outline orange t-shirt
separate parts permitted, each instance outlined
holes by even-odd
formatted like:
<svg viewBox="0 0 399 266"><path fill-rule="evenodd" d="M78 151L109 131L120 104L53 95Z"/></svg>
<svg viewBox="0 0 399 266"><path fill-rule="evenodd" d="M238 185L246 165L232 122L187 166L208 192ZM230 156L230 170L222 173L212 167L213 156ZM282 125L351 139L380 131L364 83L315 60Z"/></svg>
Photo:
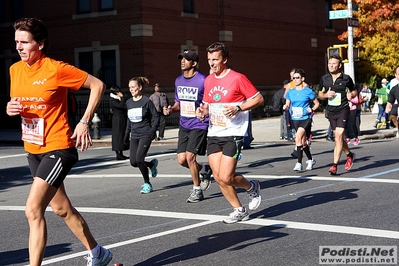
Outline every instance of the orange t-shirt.
<svg viewBox="0 0 399 266"><path fill-rule="evenodd" d="M55 150L70 148L74 146L74 142L71 138L72 133L68 124L67 111L68 106L67 99L68 89L77 90L81 87L87 78L88 73L66 63L43 56L40 60L31 66L22 61L17 62L10 67L11 86L10 93L11 98L17 97L23 107L21 114L22 139L26 151L33 154L40 154Z"/></svg>

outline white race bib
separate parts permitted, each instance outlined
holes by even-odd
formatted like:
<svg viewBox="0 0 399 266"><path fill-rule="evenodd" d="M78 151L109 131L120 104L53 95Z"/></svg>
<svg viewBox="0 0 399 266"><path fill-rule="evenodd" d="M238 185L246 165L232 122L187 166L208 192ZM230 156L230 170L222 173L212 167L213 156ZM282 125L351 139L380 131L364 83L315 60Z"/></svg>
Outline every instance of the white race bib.
<svg viewBox="0 0 399 266"><path fill-rule="evenodd" d="M128 117L131 122L141 122L142 120L142 109L141 107L139 108L133 108L128 110Z"/></svg>
<svg viewBox="0 0 399 266"><path fill-rule="evenodd" d="M223 114L224 106L223 104L212 104L208 106L210 107L209 108L210 122L212 126L226 127L227 123L227 117Z"/></svg>
<svg viewBox="0 0 399 266"><path fill-rule="evenodd" d="M303 117L303 108L301 107L292 107L292 117L295 118L299 118Z"/></svg>
<svg viewBox="0 0 399 266"><path fill-rule="evenodd" d="M44 119L42 118L29 118L21 117L22 135L22 140L31 143L39 145L43 145L44 143Z"/></svg>
<svg viewBox="0 0 399 266"><path fill-rule="evenodd" d="M181 116L188 117L195 117L195 102L189 101L180 101L180 112Z"/></svg>
<svg viewBox="0 0 399 266"><path fill-rule="evenodd" d="M332 98L329 98L328 101L328 105L333 106L337 106L341 105L341 95L342 94L338 93Z"/></svg>

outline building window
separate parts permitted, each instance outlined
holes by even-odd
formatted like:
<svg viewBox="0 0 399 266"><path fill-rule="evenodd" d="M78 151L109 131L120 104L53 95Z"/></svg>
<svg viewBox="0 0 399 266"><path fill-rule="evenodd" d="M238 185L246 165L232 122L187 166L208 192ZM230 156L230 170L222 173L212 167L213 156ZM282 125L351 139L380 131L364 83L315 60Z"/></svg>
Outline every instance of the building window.
<svg viewBox="0 0 399 266"><path fill-rule="evenodd" d="M0 1L0 23L6 22L6 6L5 1Z"/></svg>
<svg viewBox="0 0 399 266"><path fill-rule="evenodd" d="M183 0L183 13L195 13L194 8L194 0Z"/></svg>
<svg viewBox="0 0 399 266"><path fill-rule="evenodd" d="M84 13L90 13L91 11L91 0L77 0L77 13L81 14Z"/></svg>
<svg viewBox="0 0 399 266"><path fill-rule="evenodd" d="M10 0L8 1L4 0L0 0L0 23L11 22L13 22L18 19L23 17L23 5L23 0Z"/></svg>
<svg viewBox="0 0 399 266"><path fill-rule="evenodd" d="M93 75L93 52L80 52L79 55L79 68Z"/></svg>
<svg viewBox="0 0 399 266"><path fill-rule="evenodd" d="M101 67L98 74L98 76L106 85L108 89L112 86L117 84L116 75L116 59L115 50L107 50L105 51L101 51Z"/></svg>
<svg viewBox="0 0 399 266"><path fill-rule="evenodd" d="M117 77L116 70L117 72L116 54L116 50L104 50L99 53L93 53L92 51L86 52L79 52L79 68L98 78L104 82L108 88L118 83L117 82ZM94 61L101 62L101 65L94 66ZM100 56L100 58L94 58L94 56Z"/></svg>
<svg viewBox="0 0 399 266"><path fill-rule="evenodd" d="M106 11L113 10L114 8L114 1L112 0L100 0L100 11Z"/></svg>
<svg viewBox="0 0 399 266"><path fill-rule="evenodd" d="M12 10L12 20L14 21L18 19L23 17L24 16L23 9L23 0L15 0L11 3L13 3Z"/></svg>

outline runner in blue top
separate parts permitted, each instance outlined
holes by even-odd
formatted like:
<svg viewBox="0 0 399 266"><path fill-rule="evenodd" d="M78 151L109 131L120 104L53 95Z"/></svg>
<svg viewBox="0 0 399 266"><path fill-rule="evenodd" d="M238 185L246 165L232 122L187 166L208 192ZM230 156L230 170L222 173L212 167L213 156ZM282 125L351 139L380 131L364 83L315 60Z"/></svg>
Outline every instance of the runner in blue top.
<svg viewBox="0 0 399 266"><path fill-rule="evenodd" d="M305 72L301 69L296 69L293 78L296 87L288 91L286 95L286 103L283 107L284 110L289 110L291 115L296 132L295 140L298 154L297 162L293 170L296 171L303 171L302 164L303 153L304 151L308 159L306 162L306 170L312 170L313 166L316 162L312 156L308 145L307 144L306 137L311 131L312 116L315 110L319 107L319 103L314 92L309 88L304 86ZM313 107L311 107L311 102L313 102Z"/></svg>
<svg viewBox="0 0 399 266"><path fill-rule="evenodd" d="M204 81L206 76L199 72L197 68L199 57L197 53L193 50L188 50L177 55L180 60L180 67L183 72L183 74L176 78L175 87L174 105L168 107L168 113L180 111L180 123L178 137L177 155L179 164L189 169L193 180L193 187L190 191L190 195L186 202L193 203L203 200L203 191L207 190L211 183L210 178L212 173L211 168L207 165L202 165L198 163L196 159L197 155L205 155L207 143L208 119L202 121L196 117L195 112L202 102L204 91Z"/></svg>

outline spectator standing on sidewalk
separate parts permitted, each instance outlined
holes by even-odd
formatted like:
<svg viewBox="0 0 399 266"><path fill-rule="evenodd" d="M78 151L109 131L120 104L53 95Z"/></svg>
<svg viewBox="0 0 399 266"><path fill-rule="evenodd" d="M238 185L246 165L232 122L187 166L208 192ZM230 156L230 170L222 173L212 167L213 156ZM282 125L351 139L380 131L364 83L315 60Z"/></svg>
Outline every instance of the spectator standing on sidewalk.
<svg viewBox="0 0 399 266"><path fill-rule="evenodd" d="M387 87L388 81L384 78L381 82L382 87L376 91L376 94L377 100L375 104L378 104L378 113L377 118L374 124L374 127L377 128L377 125L382 122L381 121L382 116L385 114L385 119L386 129L390 129L389 113L386 113L385 111L388 99L389 90Z"/></svg>
<svg viewBox="0 0 399 266"><path fill-rule="evenodd" d="M284 95L285 93L286 87L289 87L289 81L284 79L283 83L283 87L274 93L273 98L273 109L274 111L278 111L281 115L280 122L280 140L288 139L288 131L286 117L286 112L283 108L285 101Z"/></svg>
<svg viewBox="0 0 399 266"><path fill-rule="evenodd" d="M159 124L158 129L157 129L159 133L158 136L155 136L155 140L165 140L164 136L166 124L166 117L164 113L163 112L163 108L169 106L169 101L165 93L161 91L161 87L159 83L156 83L154 87L154 93L149 97L150 99L153 103L158 113L159 119Z"/></svg>
<svg viewBox="0 0 399 266"><path fill-rule="evenodd" d="M230 216L224 219L224 223L234 223L248 219L249 215L247 210L241 203L237 195L236 188L246 189L249 200L248 208L255 211L259 206L261 202L260 189L260 185L259 181L250 181L246 179L240 174L236 173L237 160L240 154L244 136L247 129L249 118L248 111L253 109L263 104L264 98L247 78L246 76L226 67L229 56L229 52L226 46L220 42L216 42L207 47L207 53L208 63L213 73L208 76L205 81L204 104L197 108L196 115L202 120L209 115L208 142L207 151L209 163L221 191L233 208L233 211Z"/></svg>
<svg viewBox="0 0 399 266"><path fill-rule="evenodd" d="M296 171L303 171L302 163L303 153L304 151L308 159L306 162L306 170L312 170L313 166L316 162L312 156L307 141L307 135L311 132L312 114L319 107L319 103L312 89L304 86L305 73L302 69L298 69L294 72L293 79L296 87L287 92L286 97L286 102L282 109L290 112L296 132L296 140L297 162L293 170ZM309 104L313 101L313 107Z"/></svg>
<svg viewBox="0 0 399 266"><path fill-rule="evenodd" d="M345 141L349 146L351 137L354 138L353 145L357 146L358 145L360 141L358 137L360 133L360 116L362 105L362 103L368 98L363 98L360 90L361 86L358 85L360 84L356 84L355 87L356 92L353 93L349 95L348 99L349 103L349 108L350 110L348 118L347 125L345 132Z"/></svg>
<svg viewBox="0 0 399 266"><path fill-rule="evenodd" d="M152 140L154 140L159 123L159 115L153 103L149 98L142 94L142 90L150 84L146 77L136 77L129 80L129 90L131 93L132 97L126 101L128 120L125 133L125 143L129 143L129 134L130 136L130 164L134 167L138 167L144 179L144 183L141 187L140 194L146 194L153 191L153 187L149 179L149 173L148 168L150 168L152 177L156 178L158 171L157 172L158 160L155 158L149 162L144 160L151 145Z"/></svg>
<svg viewBox="0 0 399 266"><path fill-rule="evenodd" d="M123 153L124 150L128 150L130 148L124 142L124 138L127 120L127 111L125 103L122 92L119 86L114 85L110 89L110 107L112 115L112 151L115 151L116 155L116 160L125 160L130 158L126 156Z"/></svg>
<svg viewBox="0 0 399 266"><path fill-rule="evenodd" d="M398 139L399 137L398 114L399 88L399 68L398 66L395 70L395 77L390 83L392 86L389 93L387 102L385 110L386 113L391 113L393 122L395 126L398 130L396 136Z"/></svg>
<svg viewBox="0 0 399 266"><path fill-rule="evenodd" d="M334 150L333 163L328 172L332 175L337 175L337 168L342 152L346 154L345 170L350 170L353 165L354 155L350 150L345 140L344 141L345 130L349 114L349 103L348 98L356 95L356 92L352 78L348 75L342 73L342 68L343 66L341 57L337 55L332 55L328 61L328 67L329 73L322 76L319 85L319 90L318 95L321 100L328 99L327 111L326 116L330 122L335 138L335 146Z"/></svg>
<svg viewBox="0 0 399 266"><path fill-rule="evenodd" d="M364 100L363 107L363 111L366 112L368 111L371 112L370 103L370 101L372 97L372 92L367 83L363 83L363 87L361 91L362 96L363 96L369 100L365 101Z"/></svg>
<svg viewBox="0 0 399 266"><path fill-rule="evenodd" d="M193 183L193 187L190 191L190 195L186 202L195 203L204 199L203 192L208 189L211 183L210 179L212 172L209 166L197 163L197 155L205 155L206 151L208 125L209 119L202 121L196 117L195 112L202 102L204 94L204 81L206 76L199 72L197 68L199 60L198 54L193 50L188 50L177 55L180 60L180 67L183 72L183 74L176 78L175 83L174 106L168 106L168 113L181 111L180 112L177 154L179 164L189 169Z"/></svg>
<svg viewBox="0 0 399 266"><path fill-rule="evenodd" d="M69 228L89 252L87 266L107 265L112 260L112 253L98 244L81 214L73 207L65 189L64 179L78 160L77 146L82 152L87 150L92 144L89 127L89 123L103 96L105 86L100 80L81 70L64 62L54 60L46 56L49 43L48 31L46 25L40 20L33 18L21 18L14 22L16 48L22 60L10 66L10 76L11 80L10 93L11 100L7 104L6 111L9 116L21 116L22 130L22 138L33 180L25 208L25 214L29 223L29 261L31 266L37 266L42 265L47 239L47 226L44 214L48 206L52 207L53 212L63 219ZM68 120L67 107L68 89L77 90L82 87L90 89L90 94L88 104L81 119L72 133Z"/></svg>

